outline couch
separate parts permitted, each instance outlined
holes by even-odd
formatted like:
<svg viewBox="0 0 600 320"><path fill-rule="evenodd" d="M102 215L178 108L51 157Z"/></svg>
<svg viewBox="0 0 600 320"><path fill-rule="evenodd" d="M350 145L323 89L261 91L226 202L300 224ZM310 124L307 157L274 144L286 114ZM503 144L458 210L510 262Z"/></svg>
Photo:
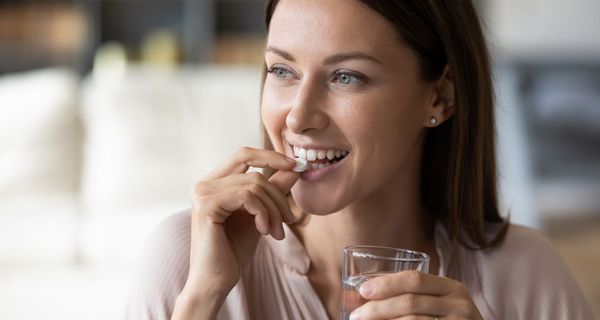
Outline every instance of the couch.
<svg viewBox="0 0 600 320"><path fill-rule="evenodd" d="M0 281L1 319L30 319L43 317L54 319L113 319L122 316L127 297L129 282L135 272L137 257L150 230L166 215L189 206L188 193L194 182L242 145L260 147L259 112L260 69L247 67L185 66L179 69L157 68L140 65L130 65L120 72L95 72L82 78L67 69L53 68L0 76Z"/></svg>

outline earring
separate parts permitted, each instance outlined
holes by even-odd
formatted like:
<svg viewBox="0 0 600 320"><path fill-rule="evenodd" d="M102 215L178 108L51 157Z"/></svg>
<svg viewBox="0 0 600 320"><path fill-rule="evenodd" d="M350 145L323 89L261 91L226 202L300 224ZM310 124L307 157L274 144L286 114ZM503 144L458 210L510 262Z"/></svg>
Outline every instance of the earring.
<svg viewBox="0 0 600 320"><path fill-rule="evenodd" d="M430 122L430 124L435 126L437 123L437 119L435 117L431 117Z"/></svg>

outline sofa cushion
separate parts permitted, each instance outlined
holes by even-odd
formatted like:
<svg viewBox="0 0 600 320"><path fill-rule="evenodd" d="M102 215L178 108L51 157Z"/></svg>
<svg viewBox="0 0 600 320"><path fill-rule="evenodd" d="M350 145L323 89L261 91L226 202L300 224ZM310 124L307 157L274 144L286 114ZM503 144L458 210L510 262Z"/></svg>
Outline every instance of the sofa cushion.
<svg viewBox="0 0 600 320"><path fill-rule="evenodd" d="M125 74L110 81L92 76L85 80L82 96L83 121L86 129L86 135L82 181L82 204L89 229L84 229L86 251L89 258L129 257L136 253L149 230L159 219L172 212L189 206L189 191L196 181L241 146L260 146L259 107L260 71L254 68L192 67L175 70L129 65Z"/></svg>
<svg viewBox="0 0 600 320"><path fill-rule="evenodd" d="M71 261L76 257L78 217L78 192L80 168L81 134L77 105L78 76L67 69L55 68L6 75L0 78L0 264L40 261Z"/></svg>

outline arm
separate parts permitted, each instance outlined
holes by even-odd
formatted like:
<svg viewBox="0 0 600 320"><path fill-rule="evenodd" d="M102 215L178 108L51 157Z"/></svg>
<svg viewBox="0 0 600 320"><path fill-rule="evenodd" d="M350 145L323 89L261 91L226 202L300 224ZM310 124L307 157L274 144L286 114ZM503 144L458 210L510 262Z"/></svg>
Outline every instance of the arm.
<svg viewBox="0 0 600 320"><path fill-rule="evenodd" d="M184 291L177 299L171 320L200 319L216 319L219 310L224 302L225 298L209 294L209 293L198 295L194 293L189 294Z"/></svg>

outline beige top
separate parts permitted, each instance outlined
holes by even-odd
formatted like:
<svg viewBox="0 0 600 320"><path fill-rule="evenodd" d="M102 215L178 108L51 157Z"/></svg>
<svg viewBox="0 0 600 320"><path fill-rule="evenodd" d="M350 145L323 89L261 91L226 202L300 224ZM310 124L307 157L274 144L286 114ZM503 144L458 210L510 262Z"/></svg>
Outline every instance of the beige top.
<svg viewBox="0 0 600 320"><path fill-rule="evenodd" d="M445 229L438 223L435 232L435 239L440 261L439 275L457 279L465 284L484 319L511 319L516 320L547 319L594 320L591 310L572 275L549 241L536 231L525 227L512 225L503 244L496 249L484 251L473 251L460 246L452 249ZM328 319L327 312L306 276L311 262L302 244L286 225L286 238L280 242L266 236L260 240L253 262L228 296L218 316L218 320L273 319ZM152 234L143 257L138 279L134 283L127 311L127 319L170 319L175 302L186 281L189 267L190 237L190 210L172 215L164 220Z"/></svg>

